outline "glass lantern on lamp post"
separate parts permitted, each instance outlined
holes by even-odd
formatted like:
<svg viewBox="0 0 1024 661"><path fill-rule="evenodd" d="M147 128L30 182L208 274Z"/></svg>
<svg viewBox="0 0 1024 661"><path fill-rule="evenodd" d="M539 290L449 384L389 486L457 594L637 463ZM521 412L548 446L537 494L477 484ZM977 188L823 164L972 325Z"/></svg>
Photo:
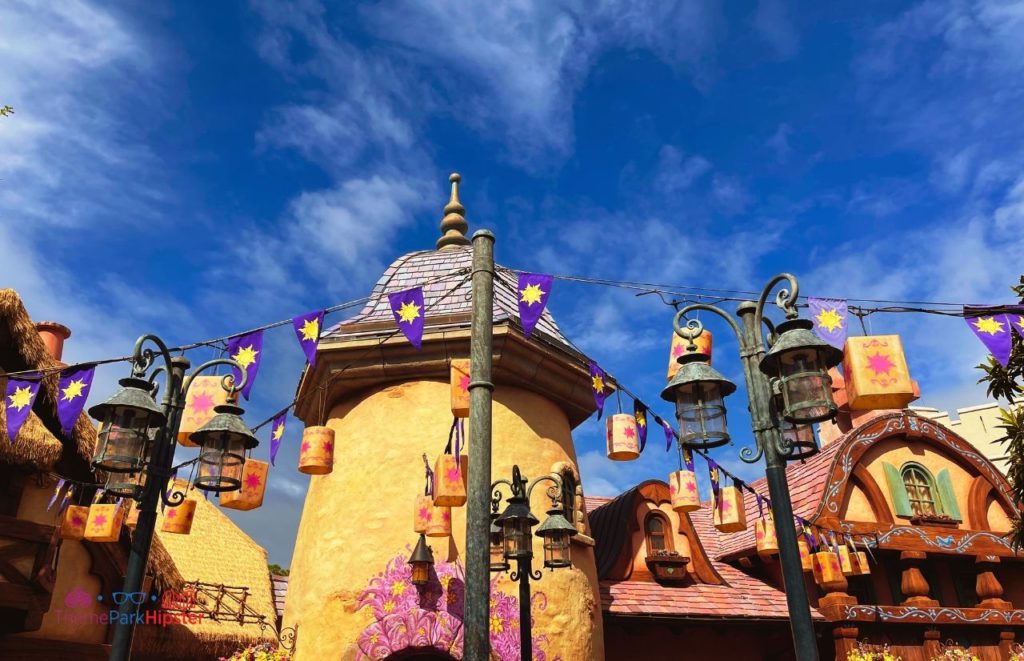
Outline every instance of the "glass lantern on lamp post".
<svg viewBox="0 0 1024 661"><path fill-rule="evenodd" d="M190 435L190 439L200 447L199 461L200 465L199 474L195 481L195 487L204 491L217 492L235 491L241 488L241 477L245 459L245 452L255 447L259 443L240 417L244 410L233 404L221 404L214 408L216 415L198 430Z"/></svg>
<svg viewBox="0 0 1024 661"><path fill-rule="evenodd" d="M692 311L708 311L726 320L738 339L748 394L755 446L741 448L740 458L751 464L765 457L767 482L773 509L784 583L797 661L817 660L817 644L797 546L790 495L785 470L787 461L812 456L818 449L811 424L833 418L837 408L832 398L830 377L826 371L841 362L843 353L815 336L812 322L797 318L798 284L794 276L784 273L772 278L762 291L757 302L744 301L736 308L739 321L718 307L701 303L689 305L677 312L672 324L677 334L695 348L694 341L703 331L702 321L686 317ZM680 358L681 368L662 393L662 398L676 403L680 445L700 449L721 446L730 439L725 424L724 397L736 390L735 385L710 368L706 358L690 353ZM791 288L779 290L774 301L788 317L777 328L763 316L770 293L785 280Z"/></svg>
<svg viewBox="0 0 1024 661"><path fill-rule="evenodd" d="M409 559L408 563L411 567L411 582L418 587L426 586L429 581L430 572L434 562L432 551L427 543L425 535L421 533L418 542Z"/></svg>

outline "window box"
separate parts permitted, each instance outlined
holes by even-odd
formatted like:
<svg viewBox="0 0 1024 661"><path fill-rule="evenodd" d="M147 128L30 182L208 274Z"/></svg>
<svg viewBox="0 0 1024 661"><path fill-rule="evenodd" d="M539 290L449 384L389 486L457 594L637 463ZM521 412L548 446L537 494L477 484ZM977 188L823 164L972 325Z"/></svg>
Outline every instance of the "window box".
<svg viewBox="0 0 1024 661"><path fill-rule="evenodd" d="M656 580L670 582L686 580L687 576L686 567L690 559L673 551L658 551L653 555L646 556L646 563L649 570Z"/></svg>
<svg viewBox="0 0 1024 661"><path fill-rule="evenodd" d="M914 525L926 525L947 527L956 528L961 522L948 515L942 514L921 514L911 517L910 522Z"/></svg>

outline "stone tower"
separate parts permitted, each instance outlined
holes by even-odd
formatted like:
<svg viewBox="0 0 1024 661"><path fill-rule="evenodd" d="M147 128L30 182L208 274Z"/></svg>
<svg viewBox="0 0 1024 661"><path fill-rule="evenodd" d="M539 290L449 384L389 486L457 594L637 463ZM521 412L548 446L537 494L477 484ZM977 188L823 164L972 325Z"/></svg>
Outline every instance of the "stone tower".
<svg viewBox="0 0 1024 661"><path fill-rule="evenodd" d="M445 207L437 249L401 255L382 273L361 313L321 336L315 368L304 373L295 414L308 425L325 424L336 431L334 472L311 477L295 547L283 626L297 626L297 660L414 658L462 658L460 570L465 546L465 507L452 509L452 537L429 537L443 594L426 594L400 577L417 536L413 531L413 502L424 486L423 453L432 461L443 451L452 422L449 387L450 360L469 357L471 250L465 211L459 200L459 176L453 173L451 199ZM580 531L572 545L573 568L543 572L543 578L533 584L535 658L560 658L564 661L603 659L602 622L593 548L585 515L571 431L595 410L584 358L572 349L549 314L545 312L530 340L525 339L518 321L516 275L499 267L495 275L493 444L492 479L509 476L514 463L530 478L556 471L574 481L572 518ZM508 606L516 592L506 575L499 575L492 583L491 627L492 657L518 659L518 614ZM421 352L397 332L386 294L423 285L425 300L425 329ZM536 488L530 508L542 519L551 502ZM543 558L539 539L535 539L535 557Z"/></svg>

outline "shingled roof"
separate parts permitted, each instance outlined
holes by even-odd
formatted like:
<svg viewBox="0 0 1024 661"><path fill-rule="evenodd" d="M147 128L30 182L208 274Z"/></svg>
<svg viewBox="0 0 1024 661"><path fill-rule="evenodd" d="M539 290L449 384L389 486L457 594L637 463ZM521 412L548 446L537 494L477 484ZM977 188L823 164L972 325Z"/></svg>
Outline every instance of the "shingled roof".
<svg viewBox="0 0 1024 661"><path fill-rule="evenodd" d="M468 246L449 246L441 250L416 251L401 256L386 269L376 283L365 306L357 315L334 326L325 333L322 342L354 336L368 332L393 330L396 326L387 295L419 286L424 287L425 331L468 324L472 304L470 275L472 263L472 248ZM493 310L493 323L511 323L520 328L516 290L518 278L514 272L499 266L496 270ZM564 346L569 346L549 311L545 310L537 324L536 331L551 338Z"/></svg>

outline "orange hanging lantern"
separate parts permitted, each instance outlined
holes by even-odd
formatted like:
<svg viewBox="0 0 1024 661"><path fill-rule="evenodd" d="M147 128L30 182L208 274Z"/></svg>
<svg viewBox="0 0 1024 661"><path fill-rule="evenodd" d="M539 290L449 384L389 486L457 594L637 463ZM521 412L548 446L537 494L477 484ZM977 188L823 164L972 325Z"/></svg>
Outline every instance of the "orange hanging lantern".
<svg viewBox="0 0 1024 661"><path fill-rule="evenodd" d="M179 505L173 508L169 507L166 509L161 529L163 532L188 535L190 533L194 518L197 504L194 499L188 498Z"/></svg>
<svg viewBox="0 0 1024 661"><path fill-rule="evenodd" d="M303 473L311 475L322 475L331 473L333 469L333 456L335 437L335 433L332 428L325 426L311 426L304 429L300 453L298 470Z"/></svg>
<svg viewBox="0 0 1024 661"><path fill-rule="evenodd" d="M868 560L868 556L866 552L860 551L851 555L851 564L855 565L857 575L868 575L872 572Z"/></svg>
<svg viewBox="0 0 1024 661"><path fill-rule="evenodd" d="M746 517L744 501L740 490L734 486L727 486L719 489L713 520L715 527L720 531L726 533L732 533L746 530Z"/></svg>
<svg viewBox="0 0 1024 661"><path fill-rule="evenodd" d="M61 539L70 540L82 540L85 536L86 529L89 513L89 507L85 506L71 505L64 510L59 529L59 535Z"/></svg>
<svg viewBox="0 0 1024 661"><path fill-rule="evenodd" d="M194 378L186 396L185 406L182 412L178 436L178 444L189 447L198 447L190 438L191 434L212 420L216 413L213 407L228 403L230 398L230 393L222 387L225 376L201 375Z"/></svg>
<svg viewBox="0 0 1024 661"><path fill-rule="evenodd" d="M693 343L696 347L695 351L687 351L690 341L673 332L669 358L667 378L669 381L673 378L680 367L679 358L688 353L700 353L708 356L710 361L712 353L712 335L706 328L698 337L694 338Z"/></svg>
<svg viewBox="0 0 1024 661"><path fill-rule="evenodd" d="M242 465L236 465L225 469L225 473L230 472L232 477L239 480L241 486L238 490L221 492L219 497L221 506L226 508L247 511L260 507L263 502L269 471L270 463L257 460L249 459Z"/></svg>
<svg viewBox="0 0 1024 661"><path fill-rule="evenodd" d="M84 538L89 541L98 542L115 542L119 540L125 514L125 508L118 504L92 504L88 509L88 517L86 525Z"/></svg>
<svg viewBox="0 0 1024 661"><path fill-rule="evenodd" d="M439 456L435 463L434 474L434 504L439 507L458 507L464 505L467 499L467 493L466 484L468 468L468 457L461 454L457 456L445 453Z"/></svg>
<svg viewBox="0 0 1024 661"><path fill-rule="evenodd" d="M450 389L451 409L454 416L460 418L468 418L470 398L469 392L470 374L470 361L466 359L453 359L451 363L450 376Z"/></svg>
<svg viewBox="0 0 1024 661"><path fill-rule="evenodd" d="M755 532L756 548L758 555L764 557L774 555L778 553L778 542L773 517L770 515L760 517L755 523Z"/></svg>
<svg viewBox="0 0 1024 661"><path fill-rule="evenodd" d="M139 511L136 502L133 501L128 509L125 519L124 524L128 528L133 530L136 528L139 516Z"/></svg>
<svg viewBox="0 0 1024 661"><path fill-rule="evenodd" d="M669 485L672 509L681 513L696 511L700 509L700 497L694 470L682 469L669 474Z"/></svg>
<svg viewBox="0 0 1024 661"><path fill-rule="evenodd" d="M899 335L882 335L878 336L852 336L848 338L845 347L843 367L847 398L851 410L902 409L916 398L914 384L911 379Z"/></svg>
<svg viewBox="0 0 1024 661"><path fill-rule="evenodd" d="M809 544L802 536L797 542L802 569L805 572L813 572L813 567Z"/></svg>
<svg viewBox="0 0 1024 661"><path fill-rule="evenodd" d="M416 496L414 515L414 532L424 534L431 537L448 537L451 533L451 508L436 506L431 496L427 495Z"/></svg>
<svg viewBox="0 0 1024 661"><path fill-rule="evenodd" d="M612 460L619 461L628 461L637 459L639 455L639 440L636 420L633 415L620 413L609 416L606 421L607 457Z"/></svg>
<svg viewBox="0 0 1024 661"><path fill-rule="evenodd" d="M836 552L826 550L812 554L812 571L815 582L825 588L834 590L842 587L846 580L842 572L840 562Z"/></svg>

